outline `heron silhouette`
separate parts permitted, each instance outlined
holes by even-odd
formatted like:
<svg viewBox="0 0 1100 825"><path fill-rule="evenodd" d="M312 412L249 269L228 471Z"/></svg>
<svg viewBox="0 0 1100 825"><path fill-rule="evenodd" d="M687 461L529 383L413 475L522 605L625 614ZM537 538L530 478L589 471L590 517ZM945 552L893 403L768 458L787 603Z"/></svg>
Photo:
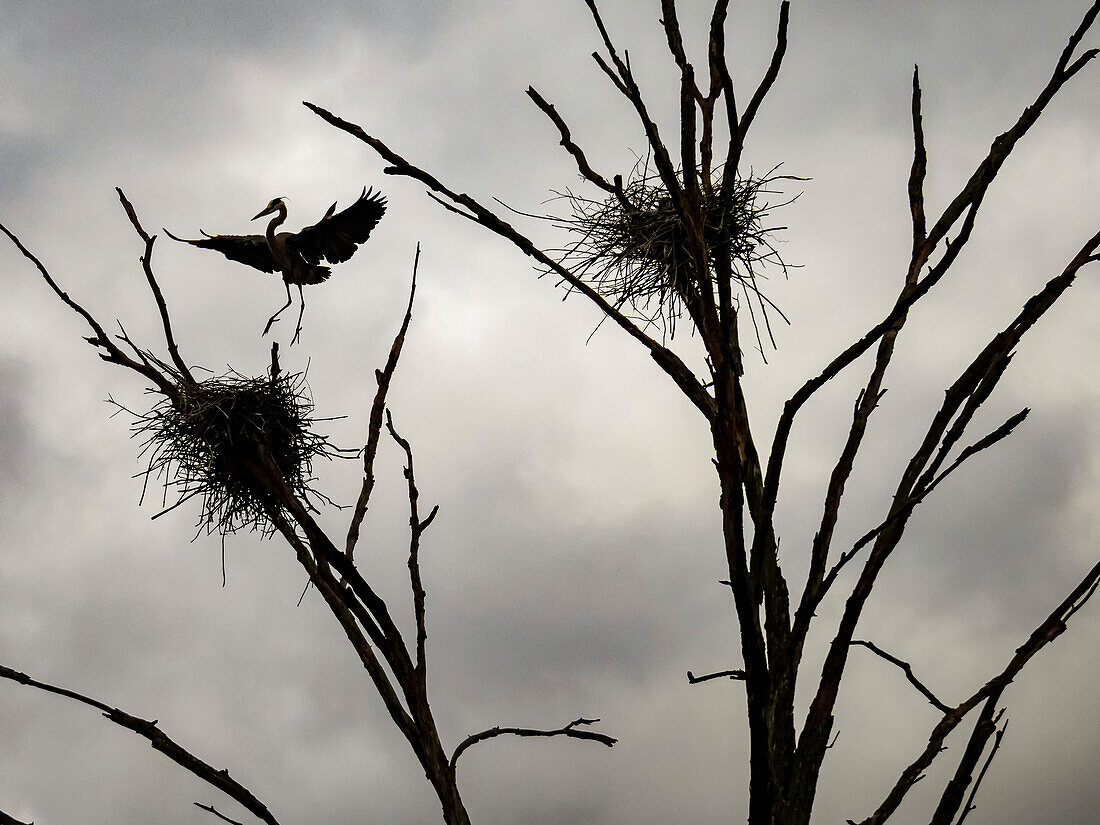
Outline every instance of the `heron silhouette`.
<svg viewBox="0 0 1100 825"><path fill-rule="evenodd" d="M228 259L243 263L266 273L281 273L287 293L287 301L267 322L262 335L266 335L283 311L292 305L291 283L298 287L301 305L292 345L299 339L304 311L303 285L321 284L331 276L331 269L320 262L335 264L348 260L360 245L366 241L386 210L386 200L382 194L364 188L362 195L352 204L338 213L335 202L317 223L295 233L275 231L287 218L286 197L275 197L252 220L274 213L263 235L211 235L200 229L203 238L195 239L180 238L165 229L167 235L177 241L221 252Z"/></svg>

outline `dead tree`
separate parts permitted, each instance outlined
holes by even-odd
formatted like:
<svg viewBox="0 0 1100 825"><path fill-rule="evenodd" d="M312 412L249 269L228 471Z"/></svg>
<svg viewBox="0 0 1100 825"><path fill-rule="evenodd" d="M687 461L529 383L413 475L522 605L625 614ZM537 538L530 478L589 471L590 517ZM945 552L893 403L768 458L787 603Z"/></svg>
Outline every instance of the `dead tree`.
<svg viewBox="0 0 1100 825"><path fill-rule="evenodd" d="M899 280L896 300L878 322L829 361L788 399L779 416L770 448L755 435L743 378L742 340L748 331L767 334L771 306L759 287L760 268L779 262L761 220L770 207L761 199L772 179L745 172L741 161L747 137L780 71L788 45L789 1L780 4L777 40L771 62L751 95L737 94L727 63L725 33L729 0L716 0L710 22L707 57L701 72L686 54L674 0L661 0L661 24L680 79L678 138L669 146L643 98L625 53L616 46L594 0L585 0L604 47L592 55L599 69L632 107L646 140L645 163L631 175L597 172L557 108L532 87L526 93L548 118L593 196L572 196L573 214L562 221L574 234L562 253L542 249L496 212L407 159L368 131L310 102L304 104L325 120L367 144L388 163L387 173L419 181L441 205L511 242L574 294L580 294L642 347L694 406L710 430L721 497L722 534L743 659L741 666L718 674L743 681L750 740L749 825L805 825L809 822L823 761L833 732L837 696L852 646L862 645L900 668L942 715L922 749L862 825L887 821L958 725L974 720L965 751L930 821L938 825L966 816L977 784L1003 733L998 706L1005 688L1043 647L1055 639L1100 583L1100 563L1085 574L1078 585L1021 644L1010 661L964 701L942 702L914 676L911 666L855 635L882 568L899 547L913 511L960 465L1009 436L1029 413L1025 408L988 433L972 436L974 416L997 386L1023 337L1067 291L1082 268L1100 258L1100 231L1091 237L952 382L897 483L890 507L856 544L845 549L834 547L834 531L850 475L885 386L897 339L903 333L910 310L944 280L968 243L987 192L1012 151L1055 97L1098 53L1080 47L1100 11L1100 0L1093 2L1055 63L1052 74L1016 121L992 141L987 154L940 212L927 213L924 190L927 163L918 72L912 82L913 160L907 188L912 227L911 257ZM806 403L871 350L874 362L853 407L847 435L832 468L800 593L787 584L794 572L781 564L776 512L789 438ZM819 605L833 593L840 571L859 567L817 679L802 668L804 648ZM666 342L683 314L705 349L707 373L697 375ZM794 693L800 676L811 699L800 728Z"/></svg>
<svg viewBox="0 0 1100 825"><path fill-rule="evenodd" d="M134 433L142 440L150 474L159 477L179 495L171 510L195 498L201 499L200 528L225 534L244 529L283 537L342 629L392 719L412 748L439 800L446 825L469 825L456 777L456 760L470 746L497 736L562 736L613 745L616 739L591 729L600 720L580 718L559 728L494 727L471 735L450 749L442 742L428 697L426 595L420 570L420 542L439 510L421 511L410 443L396 430L386 399L411 320L419 250L416 257L408 305L383 369L376 370L377 389L370 411L366 443L362 450L363 480L345 536L339 545L322 530L314 516L327 499L313 487L312 461L337 450L313 429L312 406L299 375L285 373L278 364L278 344L272 345L270 374L254 378L234 374L197 380L181 353L173 332L168 308L151 266L156 236L148 235L121 189L117 191L123 208L145 247L139 261L160 316L168 361L135 343L124 331L112 337L90 312L63 290L42 263L6 226L0 229L33 264L57 297L91 327L90 343L102 359L141 376L159 400L149 412L134 414ZM409 512L408 570L415 638L407 641L393 618L390 607L356 567L354 552L375 484L374 462L384 429L404 454ZM0 677L97 708L107 719L147 739L152 747L235 801L261 821L274 825L280 822L258 798L225 770L212 767L162 731L156 720L148 721L78 692L38 680L18 670L0 665ZM211 805L194 803L222 820L234 822ZM0 823L17 821L0 811Z"/></svg>

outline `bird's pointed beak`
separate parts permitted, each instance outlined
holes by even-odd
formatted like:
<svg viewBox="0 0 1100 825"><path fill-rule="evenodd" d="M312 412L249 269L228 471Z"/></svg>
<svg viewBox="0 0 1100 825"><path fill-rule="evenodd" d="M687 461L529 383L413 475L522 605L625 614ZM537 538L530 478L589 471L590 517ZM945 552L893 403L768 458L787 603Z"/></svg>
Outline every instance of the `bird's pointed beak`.
<svg viewBox="0 0 1100 825"><path fill-rule="evenodd" d="M274 205L270 205L262 211L256 215L250 220L255 220L259 218L272 213L277 210L277 206Z"/></svg>

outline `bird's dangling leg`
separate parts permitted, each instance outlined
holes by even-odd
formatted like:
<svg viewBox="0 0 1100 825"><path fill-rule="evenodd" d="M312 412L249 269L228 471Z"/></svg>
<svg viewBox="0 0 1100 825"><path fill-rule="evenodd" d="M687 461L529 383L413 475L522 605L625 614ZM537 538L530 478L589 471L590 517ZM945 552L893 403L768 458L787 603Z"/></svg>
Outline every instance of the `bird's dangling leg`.
<svg viewBox="0 0 1100 825"><path fill-rule="evenodd" d="M297 284L300 298L300 310L296 328L295 334L291 342L291 346L299 340L300 334L302 327L302 320L304 313L304 295L302 289L302 284ZM288 297L289 295L289 286L288 288Z"/></svg>
<svg viewBox="0 0 1100 825"><path fill-rule="evenodd" d="M287 295L287 301L268 321L262 333L261 337L265 336L269 331L271 327L281 313L292 304L292 300L289 282L284 282Z"/></svg>

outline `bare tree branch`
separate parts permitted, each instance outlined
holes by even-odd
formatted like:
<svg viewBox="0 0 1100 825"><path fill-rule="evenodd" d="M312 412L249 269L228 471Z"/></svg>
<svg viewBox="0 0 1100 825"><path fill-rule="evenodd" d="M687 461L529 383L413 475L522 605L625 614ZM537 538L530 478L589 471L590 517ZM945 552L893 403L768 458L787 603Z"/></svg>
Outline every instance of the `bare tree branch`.
<svg viewBox="0 0 1100 825"><path fill-rule="evenodd" d="M982 702L996 703L1004 690L1036 654L1066 630L1066 623L1095 593L1100 582L1100 563L1097 563L1059 605L1032 633L1026 641L1016 649L1015 654L1003 670L967 699L946 713L933 729L926 746L919 756L905 769L878 809L869 817L861 821L858 825L880 825L888 819L898 807L908 791L942 750L944 741L970 711Z"/></svg>
<svg viewBox="0 0 1100 825"><path fill-rule="evenodd" d="M522 251L559 276L572 288L594 303L621 328L646 347L654 361L668 374L690 400L709 420L714 415L715 403L703 384L679 357L647 335L587 283L538 248L525 236L468 195L457 193L445 186L433 176L403 159L379 140L369 135L360 127L308 102L303 104L328 122L368 144L384 159L393 166L386 173L411 177L423 183L435 192L468 209L475 221L515 244Z"/></svg>
<svg viewBox="0 0 1100 825"><path fill-rule="evenodd" d="M7 235L23 256L33 263L54 293L71 309L83 318L92 329L95 334L85 339L91 346L104 350L98 354L103 360L121 365L141 375L154 383L166 396L173 397L175 390L172 384L155 369L146 362L136 361L129 357L116 345L97 320L83 307L62 290L39 259L24 246L18 237L0 222L0 229Z"/></svg>
<svg viewBox="0 0 1100 825"><path fill-rule="evenodd" d="M876 354L875 364L867 383L858 396L847 440L831 473L820 525L814 537L807 580L797 613L795 636L797 646L803 645L814 609L821 598L832 539L846 485L867 429L870 418L884 393L883 380L893 357L895 340L907 318L903 313L883 335ZM914 68L912 102L912 115L914 139L914 158L909 179L908 192L912 217L914 242L912 254L916 256L926 237L923 188L927 164L921 115L919 76ZM904 289L915 288L920 269L910 266L906 274Z"/></svg>
<svg viewBox="0 0 1100 825"><path fill-rule="evenodd" d="M334 568L348 584L357 598L353 600L338 598L339 602L352 612L382 653L400 683L405 683L414 668L401 634L389 611L388 606L345 554L339 551L317 523L307 508L296 497L269 456L262 456L258 462L247 461L248 470L275 498L304 533L309 546L304 558L316 558L317 565L328 565ZM286 539L294 546L297 535L278 512L272 512L272 519ZM299 549L299 560L304 557Z"/></svg>
<svg viewBox="0 0 1100 825"><path fill-rule="evenodd" d="M349 527L345 547L345 553L351 561L358 540L362 522L365 516L375 481L373 466L377 451L383 420L383 412L390 383L394 374L411 318L416 288L416 281L420 252L418 243L414 260L409 300L401 326L392 344L384 369L375 372L378 387L372 404L368 427L368 439L363 451L364 478Z"/></svg>
<svg viewBox="0 0 1100 825"><path fill-rule="evenodd" d="M651 116L630 70L628 61L620 57L610 37L597 6L595 0L585 0L618 75L618 80L598 55L593 55L601 66L615 81L617 88L632 104L645 132L656 166L673 202L678 203L682 195L674 166L670 154L662 141L657 124Z"/></svg>
<svg viewBox="0 0 1100 825"><path fill-rule="evenodd" d="M696 684L710 680L722 678L727 678L731 680L744 680L746 676L745 670L726 670L712 673L699 676L695 676L691 671L687 671L687 676L689 684Z"/></svg>
<svg viewBox="0 0 1100 825"><path fill-rule="evenodd" d="M693 73L690 63L686 55L676 11L675 0L661 0L662 15L661 22L666 35L666 40L670 51L677 65L681 70L682 74ZM702 94L696 86L691 93L694 100L701 100Z"/></svg>
<svg viewBox="0 0 1100 825"><path fill-rule="evenodd" d="M887 316L832 360L820 374L808 380L785 404L776 429L768 462L766 490L771 494L777 489L786 445L795 415L813 394L853 362L889 330L942 278L969 238L972 227L985 193L1014 147L1034 124L1047 104L1075 74L1097 55L1097 49L1089 50L1069 67L1068 59L1100 10L1100 0L1094 0L1047 84L1009 130L996 138L968 182L944 211L912 258L905 287ZM923 269L935 248L961 217L964 221L954 242L948 241L943 257L924 278L916 280L913 275ZM918 142L915 155L919 154L923 144Z"/></svg>
<svg viewBox="0 0 1100 825"><path fill-rule="evenodd" d="M976 809L974 800L988 770L999 749L1008 724L1007 720L997 731L994 738L994 742L978 775L974 782L964 807L955 825L962 825L970 812ZM1003 713L1002 709L995 721L999 720Z"/></svg>
<svg viewBox="0 0 1100 825"><path fill-rule="evenodd" d="M202 804L202 803L196 802L192 803L197 807L210 813L211 813L220 819L233 825L244 825L236 820L230 818L219 812L214 806Z"/></svg>
<svg viewBox="0 0 1100 825"><path fill-rule="evenodd" d="M435 517L439 507L433 508L428 518L422 522L419 517L419 492L416 486L412 450L409 442L400 435L393 426L392 416L387 409L386 416L386 426L392 438L404 451L406 458L406 466L404 472L407 483L410 513L410 535L408 565L413 600L416 635L415 669L423 680L426 666L425 657L426 627L425 604L426 595L422 583L419 562L420 539L425 528Z"/></svg>
<svg viewBox="0 0 1100 825"><path fill-rule="evenodd" d="M547 102L533 87L529 87L526 93L551 120L558 129L560 134L560 145L564 148L574 157L581 175L588 181L610 193L616 193L616 187L590 166L582 150L572 139L570 130L553 105Z"/></svg>
<svg viewBox="0 0 1100 825"><path fill-rule="evenodd" d="M558 729L551 730L511 727L495 727L469 736L457 746L450 760L450 765L454 767L459 756L467 749L473 745L491 738L504 735L513 735L523 737L547 737L562 736L600 742L611 748L618 740L602 733L578 728L583 725L592 725L598 723L600 719L588 719L580 718Z"/></svg>
<svg viewBox="0 0 1100 825"><path fill-rule="evenodd" d="M914 65L911 112L914 141L914 157L908 184L908 194L912 219L913 237L913 245L912 254L915 256L926 241L927 233L924 200L924 185L927 169L927 154L924 137L921 110L921 93L918 68Z"/></svg>
<svg viewBox="0 0 1100 825"><path fill-rule="evenodd" d="M727 162L726 175L732 175L738 166L745 137L755 118L761 105L777 79L787 47L787 33L789 22L790 4L789 0L782 0L780 11L776 44L771 61L767 70L737 125L736 136L730 143L731 152Z"/></svg>
<svg viewBox="0 0 1100 825"><path fill-rule="evenodd" d="M105 718L136 733L149 741L153 748L159 751L203 781L223 792L240 804L261 820L271 825L278 825L278 822L268 809L246 788L230 776L227 770L215 768L200 759L168 737L157 725L157 721L146 721L100 701L71 690L38 681L19 671L0 665L0 677L47 692L67 697L100 710Z"/></svg>
<svg viewBox="0 0 1100 825"><path fill-rule="evenodd" d="M153 246L157 236L150 236L143 228L134 209L121 188L116 187L116 191L127 215L137 233L146 244L145 251L140 260L148 283L157 305L161 320L167 348L174 364L182 377L193 383L194 379L180 355L173 333L167 306L160 287L153 273L151 262Z"/></svg>
<svg viewBox="0 0 1100 825"><path fill-rule="evenodd" d="M888 518L892 523L876 535L874 545L846 602L843 614L827 656L798 745L799 757L804 770L818 770L832 723L832 713L854 631L879 573L903 536L914 498L927 493L930 475L946 453L937 449L960 437L980 403L989 395L1003 374L1012 350L1027 331L1045 314L1073 283L1079 271L1100 244L1100 232L1089 239L1061 273L1053 278L1025 304L1014 321L996 335L946 392L944 402L930 424L923 442L913 455L896 489ZM988 437L975 444L968 456L1007 435L1024 414L1017 414Z"/></svg>
<svg viewBox="0 0 1100 825"><path fill-rule="evenodd" d="M998 724L1004 711L996 709L997 699L992 697L987 699L975 724L956 770L946 785L929 825L950 825L964 803L964 794L974 783L974 771L989 739L997 730Z"/></svg>
<svg viewBox="0 0 1100 825"><path fill-rule="evenodd" d="M375 641L384 657L390 646L364 606L335 579L325 566L317 562L306 543L297 534L290 523L279 513L274 513L273 518L276 527L295 551L298 559L336 618L376 688L391 718L409 742L417 740L416 725L393 685L393 681L386 671L363 631ZM391 666L396 674L399 669ZM393 678L400 681L400 674Z"/></svg>
<svg viewBox="0 0 1100 825"><path fill-rule="evenodd" d="M894 508L885 520L859 538L849 550L845 551L821 581L811 598L804 597L804 601L799 610L800 615L804 609L812 614L828 592L839 573L856 554L890 527L905 518L936 489L942 481L971 457L1008 437L1027 416L1031 410L1025 408L1011 417L990 433L964 449L949 466L943 470L929 482L918 486L918 491L910 496L903 507ZM804 630L808 627L809 616L804 619L799 618L799 627Z"/></svg>
<svg viewBox="0 0 1100 825"><path fill-rule="evenodd" d="M853 640L850 644L864 646L882 658L900 668L905 674L909 682L935 707L942 712L946 713L950 712L951 708L938 699L914 674L911 664L893 656L883 650L873 643L865 640Z"/></svg>

